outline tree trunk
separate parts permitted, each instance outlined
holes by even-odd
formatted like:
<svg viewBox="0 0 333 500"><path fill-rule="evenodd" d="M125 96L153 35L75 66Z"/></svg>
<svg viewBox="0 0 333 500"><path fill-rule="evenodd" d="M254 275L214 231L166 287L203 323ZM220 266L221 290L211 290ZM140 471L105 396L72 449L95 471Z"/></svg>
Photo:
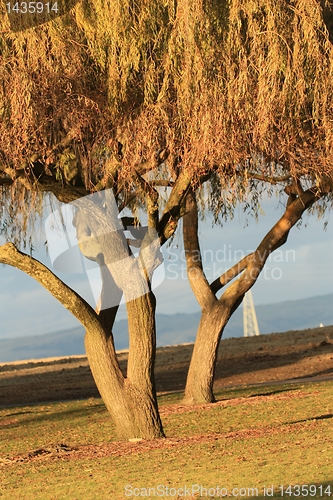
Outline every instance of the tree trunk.
<svg viewBox="0 0 333 500"><path fill-rule="evenodd" d="M187 379L183 403L191 405L192 404L211 403L215 401L213 390L213 381L218 349L219 344L224 327L227 322L227 318L219 304L217 302L215 305L203 311L198 329Z"/></svg>
<svg viewBox="0 0 333 500"><path fill-rule="evenodd" d="M132 333L131 338L133 342L140 342L141 346L147 352L141 352L145 359L135 356L133 361L129 355L127 378L114 376L115 371L110 361L112 359L114 350L112 337L104 338L94 331L87 330L85 340L85 346L88 359L94 379L103 400L116 426L117 435L122 438L142 438L151 439L165 436L159 414L157 405L153 374L153 362L154 356L150 356L150 350L154 349L155 342L150 340L155 338L155 326L154 317L145 313L154 299L148 295L135 300L128 304L128 308L131 312L129 316L129 322ZM142 368L148 366L141 375L137 374ZM144 326L148 323L150 323L150 329L144 330ZM135 329L136 335L132 335ZM134 348L135 353L139 351Z"/></svg>

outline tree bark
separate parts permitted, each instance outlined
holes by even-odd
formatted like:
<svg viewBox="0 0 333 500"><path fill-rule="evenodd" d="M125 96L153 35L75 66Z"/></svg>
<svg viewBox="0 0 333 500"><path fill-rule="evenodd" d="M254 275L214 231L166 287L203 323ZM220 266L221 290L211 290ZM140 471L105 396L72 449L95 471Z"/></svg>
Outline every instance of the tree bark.
<svg viewBox="0 0 333 500"><path fill-rule="evenodd" d="M114 368L110 362L114 355L114 349L112 336L101 336L96 332L87 330L85 338L85 347L90 367L95 381L101 396L116 426L118 436L122 438L143 438L150 439L164 437L163 429L158 410L153 375L154 357L151 353L155 346L155 322L152 315L153 311L154 297L148 295L137 299L128 304L130 329L130 337L133 345L138 341L139 346L135 345L134 354L130 352L131 363L128 364L127 378L114 376Z"/></svg>
<svg viewBox="0 0 333 500"><path fill-rule="evenodd" d="M219 344L223 331L231 316L241 303L245 294L256 282L270 254L286 242L290 230L302 216L304 212L318 200L322 195L314 190L308 190L296 196L290 194L285 213L267 234L254 252L246 256L237 264L209 285L206 279L202 265L198 234L197 208L194 195L191 191L186 197L186 213L183 219L183 228L184 244L188 276L191 287L202 309L202 313L187 378L183 403L188 404L197 404L214 402L213 386L214 376ZM240 274L239 278L230 285L218 300L214 294Z"/></svg>
<svg viewBox="0 0 333 500"><path fill-rule="evenodd" d="M215 398L213 392L213 384L217 350L224 326L227 322L223 308L217 303L202 312L192 356L187 378L185 394L183 402L188 405L214 402Z"/></svg>

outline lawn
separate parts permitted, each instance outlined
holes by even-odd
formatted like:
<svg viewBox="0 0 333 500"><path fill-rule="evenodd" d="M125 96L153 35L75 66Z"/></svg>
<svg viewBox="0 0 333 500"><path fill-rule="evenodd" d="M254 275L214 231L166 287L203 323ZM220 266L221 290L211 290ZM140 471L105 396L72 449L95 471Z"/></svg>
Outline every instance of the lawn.
<svg viewBox="0 0 333 500"><path fill-rule="evenodd" d="M140 498L210 498L235 497L248 498L293 497L327 498L333 494L333 382L296 384L227 390L219 393L217 404L185 408L180 404L181 394L170 395L159 398L161 414L167 438L162 440L133 442L116 442L113 425L101 400L96 399L0 409L0 498L8 500L86 500Z"/></svg>

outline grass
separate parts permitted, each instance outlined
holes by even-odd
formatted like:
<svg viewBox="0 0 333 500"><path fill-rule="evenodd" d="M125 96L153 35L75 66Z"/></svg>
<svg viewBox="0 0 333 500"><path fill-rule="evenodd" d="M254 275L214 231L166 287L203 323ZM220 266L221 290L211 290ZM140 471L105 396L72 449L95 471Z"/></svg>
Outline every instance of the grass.
<svg viewBox="0 0 333 500"><path fill-rule="evenodd" d="M331 483L331 496L333 496L333 437L332 432L333 410L333 382L324 382L305 385L287 385L225 390L217 396L219 401L216 405L188 408L179 405L181 394L173 394L159 399L167 439L155 442L123 443L114 442L114 429L103 403L99 399L0 409L0 436L0 498L8 500L86 500L140 498L221 498L222 493L230 496L268 498L274 486L274 496L281 498L280 484L285 488L283 498L299 497L297 486L285 491L289 485L312 485L308 490L303 486L303 493L310 498L329 498L327 485ZM70 449L77 448L76 452L52 452L60 442ZM177 490L186 486L188 491Z"/></svg>

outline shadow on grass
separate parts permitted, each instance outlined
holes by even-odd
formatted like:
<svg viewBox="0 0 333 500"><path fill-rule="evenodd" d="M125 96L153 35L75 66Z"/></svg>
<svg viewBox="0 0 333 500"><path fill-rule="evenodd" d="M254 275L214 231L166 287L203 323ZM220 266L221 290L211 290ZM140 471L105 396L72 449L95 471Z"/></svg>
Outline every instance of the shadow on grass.
<svg viewBox="0 0 333 500"><path fill-rule="evenodd" d="M14 371L16 372L21 370L30 369L34 369L39 367L43 367L55 365L60 365L64 364L68 365L80 362L85 363L85 356L81 356L63 357L61 358L40 360L29 361L28 359L26 362L22 361L17 362L11 361L7 364L3 363L0 367L0 372L9 372Z"/></svg>
<svg viewBox="0 0 333 500"><path fill-rule="evenodd" d="M10 374L10 370L18 370L30 367L30 363L24 363L20 365L6 365L0 367L0 372L8 372L4 378L2 387L0 389L0 408L21 404L29 405L37 401L44 402L83 399L93 397L100 397L89 368L83 358L64 358L66 359L47 362L51 366L55 364L60 365L64 363L64 369L59 368L42 374L33 371L19 378ZM333 343L327 343L312 346L306 345L295 352L278 355L269 352L257 351L248 353L236 362L234 357L223 359L218 359L216 367L214 391L218 392L227 390L225 379L234 376L241 375L245 373L262 373L263 380L267 369L272 368L276 369L316 356L333 352ZM189 364L189 360L178 364L171 368L168 364L162 367L156 367L155 375L157 392L184 391ZM328 368L308 375L312 377L323 375L329 376L333 374L332 368ZM120 362L122 371L126 374L126 364L124 360ZM37 368L45 363L37 362L32 366ZM263 384L273 385L270 381ZM300 383L297 378L293 378L294 381ZM77 362L83 363L76 367ZM73 367L69 366L73 363Z"/></svg>
<svg viewBox="0 0 333 500"><path fill-rule="evenodd" d="M333 375L333 368L330 368L323 370L312 373L311 373L310 377L313 378L318 377L324 375ZM304 378L304 376L301 376L293 378L293 380L296 380Z"/></svg>
<svg viewBox="0 0 333 500"><path fill-rule="evenodd" d="M272 354L269 352L252 352L242 359L242 363L235 363L235 359L230 358L222 359L218 359L216 368L215 377L216 380L231 376L232 375L240 375L244 373L265 371L269 367L280 368L304 360L305 358L310 359L321 354L331 353L333 350L333 344L329 343L315 345L312 347L305 345L300 349L295 352L280 354ZM331 368L309 374L309 376L330 375L333 373L332 369Z"/></svg>
<svg viewBox="0 0 333 500"><path fill-rule="evenodd" d="M288 392L292 392L296 390L299 390L299 387L292 386L292 387L281 389L271 390L263 391L253 394L251 394L247 397L249 397L268 396L275 395L281 393Z"/></svg>
<svg viewBox="0 0 333 500"><path fill-rule="evenodd" d="M17 412L9 413L5 415L6 418L21 415L32 414L36 413L40 413L40 409L39 411L25 410L27 411L21 411Z"/></svg>
<svg viewBox="0 0 333 500"><path fill-rule="evenodd" d="M293 384L288 385L284 384L280 386L275 388L275 386L269 385L264 386L260 384L260 386L244 386L237 388L230 387L223 389L219 388L215 391L215 395L218 401L226 400L231 399L237 397L243 397L250 398L264 396L268 396L286 392L291 392L299 390L302 386L301 384L297 385Z"/></svg>
<svg viewBox="0 0 333 500"><path fill-rule="evenodd" d="M99 403L95 403L91 406L81 406L77 408L66 408L56 407L59 403L51 404L45 412L38 407L39 409L34 412L30 410L10 413L2 416L6 418L19 415L32 414L36 413L37 415L7 425L8 428L13 428L32 423L57 422L69 418L67 417L82 418L86 418L88 413L99 413L106 412L105 406L103 402ZM70 401L63 404L70 405Z"/></svg>
<svg viewBox="0 0 333 500"><path fill-rule="evenodd" d="M326 415L315 416L308 419L298 420L299 421L288 422L288 424L293 424L302 423L306 422L310 420L320 420L331 419L333 418L333 414L324 414ZM333 490L332 492L332 497L333 495Z"/></svg>
<svg viewBox="0 0 333 500"><path fill-rule="evenodd" d="M9 374L3 379L0 389L0 407L3 408L16 405L31 405L35 403L41 404L49 402L69 400L85 399L93 397L99 397L99 393L91 374L89 367L83 366L78 367L65 369L65 368L47 372L41 374L32 372L18 378L17 376Z"/></svg>
<svg viewBox="0 0 333 500"><path fill-rule="evenodd" d="M310 359L321 354L331 353L333 350L333 344L327 344L323 345L317 345L310 348L306 345L301 349L294 352L282 354L272 354L269 352L251 352L246 356L242 357L241 362L236 363L234 358L218 359L217 361L215 375L215 391L222 389L224 387L224 379L228 377L241 375L245 373L260 373L272 368L278 369L292 364L296 364L305 359ZM183 391L185 387L187 373L189 365L189 361L177 364L173 369L171 373L168 366L159 368L156 373L156 386L158 392L173 390ZM312 373L309 373L305 376L313 378L324 375L329 376L333 374L333 368L323 370ZM290 379L296 383L299 379L303 379L305 375ZM264 384L269 384L269 382L264 382ZM282 381L276 381L277 384Z"/></svg>

